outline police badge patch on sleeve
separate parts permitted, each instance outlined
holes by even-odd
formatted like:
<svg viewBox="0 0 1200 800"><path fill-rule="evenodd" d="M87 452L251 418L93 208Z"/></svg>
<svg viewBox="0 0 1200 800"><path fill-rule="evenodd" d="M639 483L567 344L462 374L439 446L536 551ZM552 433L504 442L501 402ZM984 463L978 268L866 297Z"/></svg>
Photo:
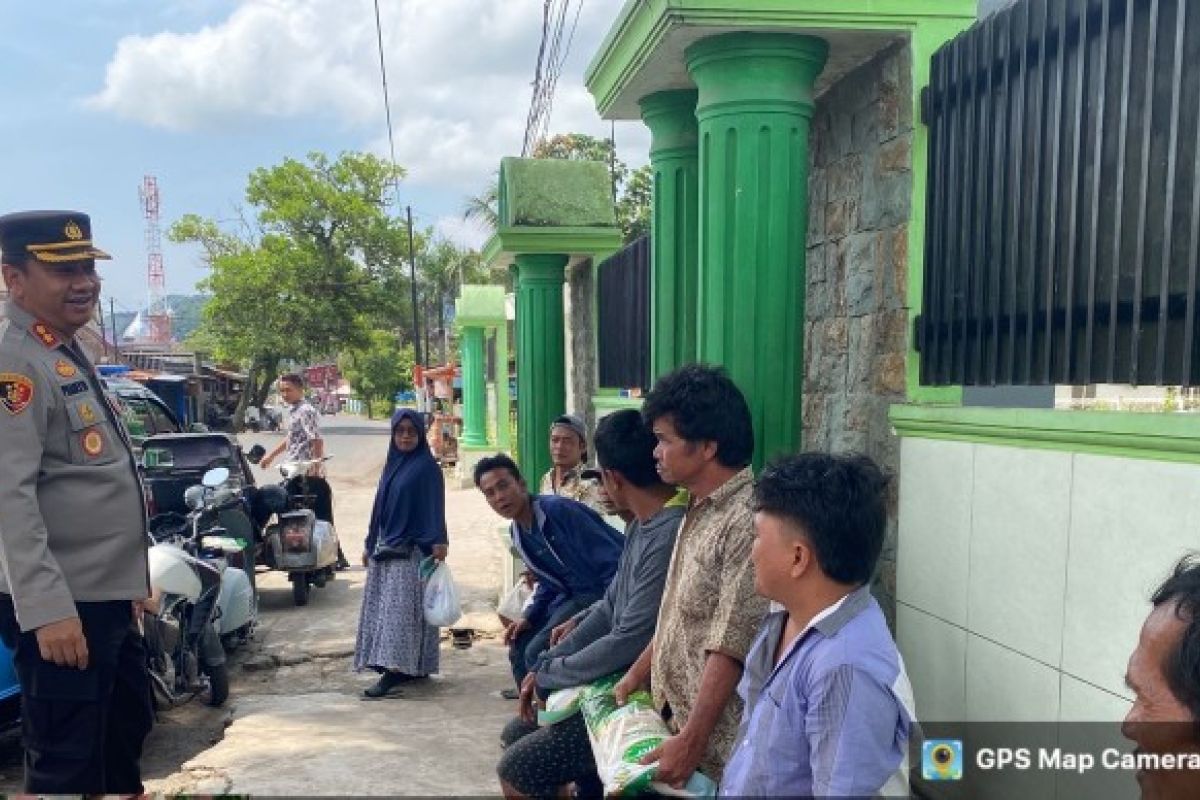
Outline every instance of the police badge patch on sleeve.
<svg viewBox="0 0 1200 800"><path fill-rule="evenodd" d="M102 434L95 427L84 432L81 438L82 447L85 453L90 457L95 457L101 454L104 449L104 440Z"/></svg>
<svg viewBox="0 0 1200 800"><path fill-rule="evenodd" d="M34 392L34 385L32 380L23 374L5 372L0 374L0 404L7 410L10 415L17 415L24 411L32 401Z"/></svg>

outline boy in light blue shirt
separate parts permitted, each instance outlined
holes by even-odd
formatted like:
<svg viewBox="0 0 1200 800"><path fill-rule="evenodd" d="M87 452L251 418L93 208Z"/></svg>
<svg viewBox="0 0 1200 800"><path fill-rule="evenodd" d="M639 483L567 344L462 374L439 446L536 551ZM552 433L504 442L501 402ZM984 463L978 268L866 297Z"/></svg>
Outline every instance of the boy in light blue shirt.
<svg viewBox="0 0 1200 800"><path fill-rule="evenodd" d="M886 525L886 475L867 457L811 453L782 459L764 470L754 490L756 540L752 552L757 592L784 607L768 616L746 660L739 693L746 704L737 742L719 787L722 797L821 797L908 796L908 739L915 722L910 687L901 658L868 584L882 548Z"/></svg>

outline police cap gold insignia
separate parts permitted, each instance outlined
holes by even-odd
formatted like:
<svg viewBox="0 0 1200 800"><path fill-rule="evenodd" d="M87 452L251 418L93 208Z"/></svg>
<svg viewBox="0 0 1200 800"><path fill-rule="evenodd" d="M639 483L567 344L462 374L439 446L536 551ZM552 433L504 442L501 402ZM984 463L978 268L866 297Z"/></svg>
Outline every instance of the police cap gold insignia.
<svg viewBox="0 0 1200 800"><path fill-rule="evenodd" d="M86 214L74 211L24 211L0 216L0 250L4 263L21 265L30 257L46 263L57 263L112 258L109 254L95 247L92 242L90 217Z"/></svg>

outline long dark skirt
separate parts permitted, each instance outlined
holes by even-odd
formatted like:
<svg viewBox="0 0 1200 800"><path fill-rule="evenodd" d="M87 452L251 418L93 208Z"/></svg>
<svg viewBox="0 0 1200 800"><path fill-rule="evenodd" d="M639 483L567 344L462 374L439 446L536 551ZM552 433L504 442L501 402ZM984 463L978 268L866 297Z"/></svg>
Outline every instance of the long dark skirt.
<svg viewBox="0 0 1200 800"><path fill-rule="evenodd" d="M354 667L359 671L367 669L399 671L414 676L425 676L437 672L439 665L439 630L425 622L423 607L423 585L418 572L421 555L417 551L412 558L369 563L357 638Z"/></svg>

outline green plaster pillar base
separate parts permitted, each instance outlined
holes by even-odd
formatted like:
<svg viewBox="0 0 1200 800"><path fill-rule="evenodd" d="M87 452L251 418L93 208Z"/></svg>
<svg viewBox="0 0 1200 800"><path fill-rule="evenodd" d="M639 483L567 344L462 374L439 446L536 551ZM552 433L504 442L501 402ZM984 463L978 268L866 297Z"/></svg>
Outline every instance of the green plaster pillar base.
<svg viewBox="0 0 1200 800"><path fill-rule="evenodd" d="M502 320L495 332L495 372L494 376L496 396L495 442L498 449L503 452L510 452L512 447L510 417L509 360L509 351L507 322Z"/></svg>
<svg viewBox="0 0 1200 800"><path fill-rule="evenodd" d="M651 310L651 374L654 379L682 364L696 360L696 330L699 165L698 156L697 92L692 89L654 93L640 100L642 117L652 136L650 155L653 179Z"/></svg>
<svg viewBox="0 0 1200 800"><path fill-rule="evenodd" d="M484 354L484 329L476 326L463 326L461 339L464 419L463 445L467 447L483 447L487 445L486 426L486 390Z"/></svg>
<svg viewBox="0 0 1200 800"><path fill-rule="evenodd" d="M551 421L565 410L565 330L563 306L563 287L568 256L518 254L515 259L517 274L516 304L518 436L517 449L522 472L533 491L550 464L548 438Z"/></svg>
<svg viewBox="0 0 1200 800"><path fill-rule="evenodd" d="M797 450L800 444L807 201L809 124L813 113L813 85L827 58L827 42L811 36L763 33L735 33L712 37L693 44L686 52L688 68L700 92L697 110L700 139L700 219L698 359L724 365L747 397L753 418L756 440L755 467L774 455Z"/></svg>

